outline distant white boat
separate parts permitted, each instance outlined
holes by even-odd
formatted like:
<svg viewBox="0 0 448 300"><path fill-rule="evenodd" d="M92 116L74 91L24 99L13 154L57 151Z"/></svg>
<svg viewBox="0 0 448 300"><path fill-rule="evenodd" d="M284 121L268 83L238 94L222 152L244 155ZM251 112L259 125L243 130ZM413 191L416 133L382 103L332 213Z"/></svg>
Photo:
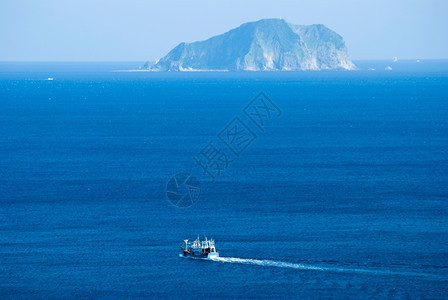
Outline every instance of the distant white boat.
<svg viewBox="0 0 448 300"><path fill-rule="evenodd" d="M55 78L50 77L46 79L49 81L51 81Z"/></svg>
<svg viewBox="0 0 448 300"><path fill-rule="evenodd" d="M415 61L418 63L420 63L420 60L418 59Z"/></svg>
<svg viewBox="0 0 448 300"><path fill-rule="evenodd" d="M392 70L392 67L390 66L388 66L384 69L389 71Z"/></svg>
<svg viewBox="0 0 448 300"><path fill-rule="evenodd" d="M398 61L398 57L395 56L393 59L393 62L397 62Z"/></svg>
<svg viewBox="0 0 448 300"><path fill-rule="evenodd" d="M375 71L375 69L373 68L368 68L368 71Z"/></svg>

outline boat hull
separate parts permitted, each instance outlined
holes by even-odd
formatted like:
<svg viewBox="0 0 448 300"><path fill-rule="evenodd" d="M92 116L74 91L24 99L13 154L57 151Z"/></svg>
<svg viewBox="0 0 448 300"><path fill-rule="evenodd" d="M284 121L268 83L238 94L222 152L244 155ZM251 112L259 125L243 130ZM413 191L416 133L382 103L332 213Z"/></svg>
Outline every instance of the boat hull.
<svg viewBox="0 0 448 300"><path fill-rule="evenodd" d="M217 252L205 254L201 253L194 254L196 253L190 253L186 251L184 251L183 254L183 256L187 258L200 259L212 259L217 258L219 257L219 253Z"/></svg>

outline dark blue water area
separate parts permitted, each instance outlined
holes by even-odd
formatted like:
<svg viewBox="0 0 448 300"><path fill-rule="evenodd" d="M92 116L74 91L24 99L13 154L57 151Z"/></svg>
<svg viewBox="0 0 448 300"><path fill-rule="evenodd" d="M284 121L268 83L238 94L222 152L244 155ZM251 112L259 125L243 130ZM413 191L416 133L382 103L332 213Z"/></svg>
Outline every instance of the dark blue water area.
<svg viewBox="0 0 448 300"><path fill-rule="evenodd" d="M118 71L138 68L142 63L0 63L0 295L1 299L34 298L188 298L199 297L228 298L447 298L448 289L448 61L400 61L356 61L360 70L349 72L203 72L171 73ZM188 172L201 182L201 195L195 204L187 208L178 208L167 199L166 186L171 177L180 172ZM214 238L223 261L202 261L179 258L183 239L194 239L198 234ZM256 138L238 155L233 154L218 136L235 117L246 124ZM213 182L195 162L210 142L231 159ZM281 111L266 119L262 128L256 127L243 110L259 92L264 92Z"/></svg>

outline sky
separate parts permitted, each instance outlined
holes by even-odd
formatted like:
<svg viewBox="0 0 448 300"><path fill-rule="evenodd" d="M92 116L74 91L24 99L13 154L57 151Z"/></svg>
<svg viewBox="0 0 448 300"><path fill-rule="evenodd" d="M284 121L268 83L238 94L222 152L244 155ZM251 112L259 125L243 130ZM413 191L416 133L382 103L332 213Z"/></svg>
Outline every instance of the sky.
<svg viewBox="0 0 448 300"><path fill-rule="evenodd" d="M106 0L0 0L0 61L153 61L163 56L179 43L203 40L215 35L223 33L246 22L267 18L282 18L291 23L304 25L323 24L340 34L345 40L351 59L390 59L396 56L400 59L427 59L448 58L448 0L337 0L255 1L227 0L223 1L205 0L174 1L170 0Z"/></svg>

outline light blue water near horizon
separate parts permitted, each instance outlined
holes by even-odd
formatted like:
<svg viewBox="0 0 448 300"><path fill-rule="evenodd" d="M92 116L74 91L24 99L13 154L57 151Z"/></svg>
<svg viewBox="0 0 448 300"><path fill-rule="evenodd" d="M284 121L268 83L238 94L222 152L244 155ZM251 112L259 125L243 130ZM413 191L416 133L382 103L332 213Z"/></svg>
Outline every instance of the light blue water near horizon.
<svg viewBox="0 0 448 300"><path fill-rule="evenodd" d="M293 297L352 298L368 297L445 298L448 293L448 60L414 61L355 61L360 70L351 72L184 73L114 72L138 67L139 63L0 63L0 297L14 299L18 297L59 298L99 297L104 298L236 297L279 298ZM272 120L254 142L211 184L194 168L193 157L261 91L265 92L282 110L282 115ZM202 194L197 203L189 208L177 209L165 197L165 185L172 175L185 169L201 178ZM222 257L219 261L201 261L179 258L181 240L194 238L199 234L214 238ZM392 71L384 70L390 64Z"/></svg>

